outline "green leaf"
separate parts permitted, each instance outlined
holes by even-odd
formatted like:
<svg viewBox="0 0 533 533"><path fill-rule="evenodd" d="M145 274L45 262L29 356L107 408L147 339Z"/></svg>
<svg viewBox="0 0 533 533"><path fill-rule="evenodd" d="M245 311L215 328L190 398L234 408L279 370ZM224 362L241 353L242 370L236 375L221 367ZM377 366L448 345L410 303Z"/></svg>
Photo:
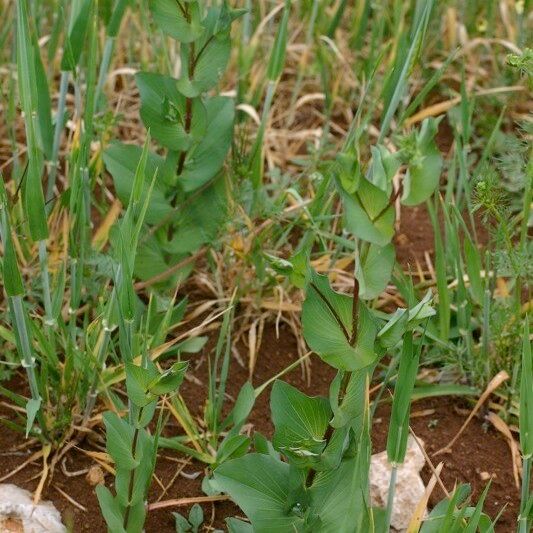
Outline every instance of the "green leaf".
<svg viewBox="0 0 533 533"><path fill-rule="evenodd" d="M288 28L288 23L290 12L290 2L286 0L281 21L279 26L271 53L267 70L267 78L271 81L277 81L280 77L284 67L287 46Z"/></svg>
<svg viewBox="0 0 533 533"><path fill-rule="evenodd" d="M102 483L95 488L101 510L109 530L118 533L126 533L123 524L123 519L118 501L113 496L109 490Z"/></svg>
<svg viewBox="0 0 533 533"><path fill-rule="evenodd" d="M361 178L358 190L351 195L338 183L338 188L344 207L345 228L358 238L380 246L385 246L390 242L394 234L395 211L394 206L390 204L389 195L371 183L365 178Z"/></svg>
<svg viewBox="0 0 533 533"><path fill-rule="evenodd" d="M254 533L254 530L251 524L238 519L233 517L230 517L225 519L228 529L228 533Z"/></svg>
<svg viewBox="0 0 533 533"><path fill-rule="evenodd" d="M397 154L391 152L381 144L371 147L372 158L369 178L371 182L388 195L390 195L392 191L392 180L399 168L401 163Z"/></svg>
<svg viewBox="0 0 533 533"><path fill-rule="evenodd" d="M217 451L216 460L216 464L221 464L227 460L242 456L248 451L251 442L250 438L245 435L237 434L233 436L230 432L221 443Z"/></svg>
<svg viewBox="0 0 533 533"><path fill-rule="evenodd" d="M181 47L181 62L189 67L182 70L178 86L179 90L187 97L194 98L211 89L217 84L226 68L230 55L231 49L230 28L232 22L242 14L242 10L229 10L225 2L220 6L209 7L206 18L201 22L205 29L202 35L195 43L195 47Z"/></svg>
<svg viewBox="0 0 533 533"><path fill-rule="evenodd" d="M230 495L232 499L243 511L252 523L254 533L285 533L289 531L297 531L304 521L288 508L289 484L289 465L278 460L269 455L258 454L254 453L226 462L217 468L214 473L214 483L219 490Z"/></svg>
<svg viewBox="0 0 533 533"><path fill-rule="evenodd" d="M183 43L191 43L201 36L203 28L200 22L200 14L198 2L192 2L188 1L181 4L175 0L150 0L150 7L155 21L162 31L171 37Z"/></svg>
<svg viewBox="0 0 533 533"><path fill-rule="evenodd" d="M197 533L204 520L204 514L202 508L199 504L194 504L191 509L189 513L189 518L188 520L192 527L194 533Z"/></svg>
<svg viewBox="0 0 533 533"><path fill-rule="evenodd" d="M176 345L176 348L179 353L193 353L191 354L199 353L205 345L208 339L208 336L198 336L194 337L191 337L180 343Z"/></svg>
<svg viewBox="0 0 533 533"><path fill-rule="evenodd" d="M117 465L117 467L127 470L131 470L137 467L140 463L133 457L132 448L134 429L125 421L120 418L116 413L108 411L103 416L104 421L106 428L106 449Z"/></svg>
<svg viewBox="0 0 533 533"><path fill-rule="evenodd" d="M175 512L172 513L175 519L175 529L176 533L187 533L191 531L191 526L186 518L179 513Z"/></svg>
<svg viewBox="0 0 533 533"><path fill-rule="evenodd" d="M174 238L171 242L165 245L165 250L174 254L187 254L195 251L203 244L211 242L219 236L223 230L227 217L228 212L226 183L224 177L220 176L209 186L184 198L183 205L174 221L175 233Z"/></svg>
<svg viewBox="0 0 533 533"><path fill-rule="evenodd" d="M16 253L13 244L8 213L8 203L4 180L0 178L0 234L3 246L2 275L4 287L8 297L19 296L24 294L24 288L18 265Z"/></svg>
<svg viewBox="0 0 533 533"><path fill-rule="evenodd" d="M248 380L241 388L234 405L229 414L222 424L221 429L227 428L231 426L239 426L243 424L249 415L255 403L255 390L252 384Z"/></svg>
<svg viewBox="0 0 533 533"><path fill-rule="evenodd" d="M293 463L302 468L310 466L318 461L326 443L324 436L332 413L327 399L319 397L309 397L287 383L278 380L274 384L271 395L270 404L275 431L272 442L275 448L286 456Z"/></svg>
<svg viewBox="0 0 533 533"><path fill-rule="evenodd" d="M394 347L400 340L406 331L412 330L416 327L423 321L430 317L435 315L435 310L431 307L430 302L432 298L432 294L429 290L423 299L414 307L408 310L404 309L397 309L391 316L383 328L379 332L377 337L380 343L383 347L388 349Z"/></svg>
<svg viewBox="0 0 533 533"><path fill-rule="evenodd" d="M331 289L327 276L320 275L313 271L307 287L306 296L302 310L302 324L304 337L310 348L318 354L325 362L338 369L352 371L369 366L377 357L374 350L374 342L376 334L376 327L372 315L361 301L358 306L358 324L356 342L351 343L352 331L352 298L336 292Z"/></svg>
<svg viewBox="0 0 533 533"><path fill-rule="evenodd" d="M519 415L520 437L521 448L523 457L533 457L533 358L529 333L529 323L527 314L525 318L522 353L522 362L520 388L520 411Z"/></svg>
<svg viewBox="0 0 533 533"><path fill-rule="evenodd" d="M369 506L369 473L371 448L369 428L368 403L368 396L366 395L362 402L364 412L360 432L355 435L351 433L352 446L357 450L355 457L351 454L347 454L340 465L336 468L318 472L309 491L313 510L318 517L320 533L336 533L342 531L371 531L370 523Z"/></svg>
<svg viewBox="0 0 533 533"><path fill-rule="evenodd" d="M206 110L200 97L192 100L190 133L185 132L186 114L186 98L177 90L177 80L166 75L144 72L138 72L135 78L140 92L141 102L140 115L146 128L150 130L152 136L168 149L176 151L188 150L194 140L200 141L205 134L207 124Z"/></svg>
<svg viewBox="0 0 533 533"><path fill-rule="evenodd" d="M125 367L126 377L126 382L128 397L137 407L144 407L155 399L154 395L148 393L148 385L150 381L157 378L160 375L155 367L143 368L133 363L126 363Z"/></svg>
<svg viewBox="0 0 533 533"><path fill-rule="evenodd" d="M51 106L51 102L47 78L41 58L40 51L36 39L34 39L34 50L33 54L35 63L35 69L37 100L37 107L39 127L39 134L40 146L47 159L51 159L52 153L54 130L52 125Z"/></svg>
<svg viewBox="0 0 533 533"><path fill-rule="evenodd" d="M216 175L221 169L233 138L234 110L234 99L223 97L214 97L206 100L205 104L207 116L206 120L209 126L201 141L190 149L187 153L183 171L179 178L179 182L185 191L190 192L204 185Z"/></svg>
<svg viewBox="0 0 533 533"><path fill-rule="evenodd" d="M151 381L148 385L148 390L153 394L159 396L171 393L176 393L182 383L188 364L187 362L177 362L170 367L170 368L166 370L159 376Z"/></svg>
<svg viewBox="0 0 533 533"><path fill-rule="evenodd" d="M482 305L484 300L484 295L483 282L481 276L481 271L483 270L480 252L476 247L467 233L465 233L464 246L464 250L466 267L470 283L470 291L475 301L478 305Z"/></svg>
<svg viewBox="0 0 533 533"><path fill-rule="evenodd" d="M29 399L26 404L26 438L27 438L31 430L36 416L40 408L42 402L40 398L38 399Z"/></svg>
<svg viewBox="0 0 533 533"><path fill-rule="evenodd" d="M403 205L411 206L419 204L427 200L433 193L439 184L443 161L434 139L438 128L439 119L429 118L423 121L420 130L416 135L415 140L415 152L411 156L409 163L408 170L404 179L404 190L401 201Z"/></svg>
<svg viewBox="0 0 533 533"><path fill-rule="evenodd" d="M75 70L80 58L83 48L90 18L89 16L92 0L73 0L70 24L68 30L68 34L65 40L64 49L61 65L61 71L71 71Z"/></svg>
<svg viewBox="0 0 533 533"><path fill-rule="evenodd" d="M137 146L120 143L112 143L104 153L103 157L107 168L113 178L114 184L119 198L124 205L128 203L133 185L135 173L137 166L142 154L142 149ZM142 197L148 194L152 178L157 170L157 178L150 199L145 219L147 223L158 223L172 212L172 208L165 195L166 188L164 184L165 180L172 179L166 173L164 158L152 153L148 153Z"/></svg>
<svg viewBox="0 0 533 533"><path fill-rule="evenodd" d="M25 117L25 124L28 164L25 181L22 188L24 207L31 236L34 241L45 240L48 236L48 228L42 186L43 156L38 146L38 101L34 52L28 20L28 11L27 0L21 0L17 5L16 49L17 53L17 72L21 107Z"/></svg>
<svg viewBox="0 0 533 533"><path fill-rule="evenodd" d="M369 245L368 252L361 261L357 261L356 272L356 277L359 283L359 296L366 300L374 299L380 295L385 289L390 281L395 261L395 250L393 245L389 244L383 247L372 244Z"/></svg>
<svg viewBox="0 0 533 533"><path fill-rule="evenodd" d="M413 335L409 331L404 337L404 341L400 361L397 380L395 388L387 442L387 453L389 462L396 465L404 462L408 437L409 433L409 419L411 398L418 370L420 351L413 346Z"/></svg>
<svg viewBox="0 0 533 533"><path fill-rule="evenodd" d="M348 384L340 405L337 400L338 390L336 395L332 383L332 388L330 391L331 402L334 415L330 425L335 428L342 428L349 424L350 426L355 427L361 426L362 417L365 411L365 399L367 383L370 379L374 366L367 368L354 371L349 378Z"/></svg>

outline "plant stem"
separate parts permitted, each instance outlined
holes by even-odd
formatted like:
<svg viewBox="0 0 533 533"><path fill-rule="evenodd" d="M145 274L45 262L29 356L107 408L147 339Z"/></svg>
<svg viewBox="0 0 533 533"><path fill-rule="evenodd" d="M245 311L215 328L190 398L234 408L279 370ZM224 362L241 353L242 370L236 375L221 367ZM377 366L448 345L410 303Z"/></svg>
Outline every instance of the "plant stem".
<svg viewBox="0 0 533 533"><path fill-rule="evenodd" d="M397 474L397 464L392 467L391 473L389 487L387 502L384 533L389 533L390 529L394 500Z"/></svg>
<svg viewBox="0 0 533 533"><path fill-rule="evenodd" d="M102 322L103 331L102 332L102 337L98 352L95 369L90 388L87 395L86 404L82 421L82 427L85 426L91 414L96 402L98 381L100 373L105 363L106 355L112 329L109 325L109 321L112 313L116 294L116 290L113 289L110 300L107 315Z"/></svg>
<svg viewBox="0 0 533 533"><path fill-rule="evenodd" d="M55 323L53 316L50 287L50 283L48 267L48 257L45 239L38 242L40 270L43 288L43 296L45 312L45 325L53 327Z"/></svg>
<svg viewBox="0 0 533 533"><path fill-rule="evenodd" d="M128 525L131 508L131 500L133 493L135 477L135 469L132 469L129 474L127 505L125 511L123 524L124 530L128 531ZM136 424L133 437L132 444L132 454L135 458L136 453L137 443L139 435L139 429ZM140 420L143 410L142 406L139 410L137 420Z"/></svg>
<svg viewBox="0 0 533 533"><path fill-rule="evenodd" d="M68 86L69 72L67 71L61 71L60 88L56 118L53 142L51 163L50 168L50 173L48 178L46 198L46 202L50 202L53 197L57 174L58 166L58 159L61 134L63 127L63 119L65 111L65 105ZM48 203L46 207L48 212L50 212L53 203Z"/></svg>
<svg viewBox="0 0 533 533"><path fill-rule="evenodd" d="M13 315L16 329L19 339L22 358L22 365L25 369L27 374L32 399L40 402L41 400L35 369L35 360L32 351L27 326L25 312L21 295L8 297L13 311ZM41 407L38 409L37 418L41 430L44 436L47 437L47 430Z"/></svg>

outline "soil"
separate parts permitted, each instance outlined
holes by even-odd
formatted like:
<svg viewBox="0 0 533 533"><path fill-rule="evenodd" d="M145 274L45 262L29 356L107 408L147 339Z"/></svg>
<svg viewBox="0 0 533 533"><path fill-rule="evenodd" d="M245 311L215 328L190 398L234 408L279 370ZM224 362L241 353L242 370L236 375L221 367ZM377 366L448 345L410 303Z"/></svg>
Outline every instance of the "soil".
<svg viewBox="0 0 533 533"><path fill-rule="evenodd" d="M487 484L486 477L492 477L492 483L485 509L493 518L506 505L497 528L499 532L514 531L520 495L514 484L510 449L502 436L480 418L474 418L463 435L453 447L452 453L434 458L434 463L445 462L442 478L447 489L451 491L455 483L470 483L475 499ZM74 450L68 455L63 468L57 467L53 477L45 487L42 498L52 500L62 514L65 523L75 532L105 532L106 528L100 513L94 489L86 479L85 471L95 463L80 451ZM468 405L454 398L417 400L412 407L413 416L411 423L414 431L425 443L429 455L447 444L455 435L464 421ZM266 327L261 352L258 357L253 382L257 386L285 368L297 358L296 341L287 327L281 324L277 338L274 325ZM187 477L180 475L163 496L160 484L154 482L149 497L149 502L177 498L202 496L201 483L204 468L199 462L190 462L182 471ZM285 376L285 380L311 395L326 395L333 371L316 357L311 360L310 383L301 367L297 367ZM194 374L200 381L185 380L181 392L192 412L201 413L206 395L208 346L201 354L193 357ZM22 441L21 435L3 428L0 432L0 478L10 472L29 457L30 451L13 451ZM226 517L243 515L232 502L225 501L204 505L205 523L222 529ZM173 511L188 512L187 508L174 507L150 512L146 526L146 532L174 532ZM162 450L155 473L163 485L168 485L181 465L177 460L184 458L173 451ZM272 430L269 416L268 395L267 391L258 399L250 419L253 429L269 435ZM388 424L389 405L382 405L377 410L373 426L374 452L382 451L385 446ZM33 490L37 487L42 465L38 460L5 481ZM240 387L248 379L248 371L233 357L228 394L234 398ZM444 497L438 486L429 501L433 505ZM18 376L6 385L20 390L23 380ZM82 511L66 498L60 490L86 509ZM422 473L425 483L429 480L431 473L427 466ZM0 404L0 416L7 416L10 412ZM177 428L167 427L165 431L176 434ZM106 484L112 480L106 476ZM238 350L245 353L242 345Z"/></svg>

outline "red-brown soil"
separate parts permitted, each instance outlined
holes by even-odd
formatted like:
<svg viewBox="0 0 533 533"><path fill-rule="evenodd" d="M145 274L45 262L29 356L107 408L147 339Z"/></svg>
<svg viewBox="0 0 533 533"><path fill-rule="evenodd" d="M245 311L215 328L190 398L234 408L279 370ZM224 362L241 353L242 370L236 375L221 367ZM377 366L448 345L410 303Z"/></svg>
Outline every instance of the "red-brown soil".
<svg viewBox="0 0 533 533"><path fill-rule="evenodd" d="M446 463L441 477L449 491L457 481L471 483L474 498L478 496L485 486L482 476L490 475L493 479L485 510L493 517L506 505L497 530L503 532L514 531L519 499L519 494L514 484L510 451L503 437L479 418L475 418L453 448L452 453L434 459L435 464L442 460ZM45 488L43 497L53 501L63 515L64 521L76 532L105 532L106 528L100 513L93 487L86 481L85 474L72 475L91 466L93 461L78 451L72 451L64 464L71 476L67 476L59 467ZM452 398L421 400L413 404L412 412L424 415L412 417L411 423L415 432L425 443L429 455L449 442L459 429L465 418L464 409L468 405ZM296 342L287 327L281 325L278 339L273 326L269 326L266 331L254 374L254 385L259 385L297 359ZM302 370L297 368L285 376L286 380L309 394L326 394L333 371L314 357L311 363L311 384L307 383ZM198 366L193 374L202 382L185 381L182 392L193 413L200 413L206 396L208 350L194 357ZM30 452L12 452L23 440L21 436L3 428L0 432L0 478L28 458ZM183 470L187 475L198 473L198 478L190 479L179 476L162 500L203 495L200 487L204 467L194 461ZM225 517L241 515L239 509L229 501L205 505L206 524L223 528ZM146 530L153 533L174 532L172 510L186 512L187 509L168 508L149 513ZM268 392L259 397L250 419L255 429L268 435L273 430L269 419ZM387 420L389 405L378 407L373 426L374 452L384 449L388 425ZM157 476L165 486L173 477L180 464L176 462L180 455L163 449L157 468ZM42 465L37 462L28 466L7 481L31 490L36 488ZM248 376L248 369L242 367L233 358L228 392L233 398ZM162 488L154 481L149 498L150 503L161 497ZM431 504L436 504L443 496L438 486L432 495ZM59 492L59 488L87 510L77 508ZM426 483L430 476L430 468L424 468L423 477ZM0 416L6 416L9 412L0 405ZM13 379L9 385L16 385L21 379Z"/></svg>

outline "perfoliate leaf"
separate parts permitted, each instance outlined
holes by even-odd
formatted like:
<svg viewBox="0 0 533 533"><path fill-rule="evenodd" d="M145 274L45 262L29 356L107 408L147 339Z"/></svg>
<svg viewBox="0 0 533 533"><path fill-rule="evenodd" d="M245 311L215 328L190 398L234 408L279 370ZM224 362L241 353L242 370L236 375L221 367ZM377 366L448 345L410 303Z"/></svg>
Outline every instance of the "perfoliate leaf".
<svg viewBox="0 0 533 533"><path fill-rule="evenodd" d="M390 196L365 178L361 178L359 188L352 194L348 193L338 181L338 188L344 207L345 228L358 238L380 246L385 246L390 242L394 234L395 208L390 203Z"/></svg>
<svg viewBox="0 0 533 533"><path fill-rule="evenodd" d="M179 182L185 191L190 192L204 185L220 171L233 139L234 103L232 99L224 97L213 97L206 100L205 105L207 116L206 121L209 126L201 141L192 147L187 153L183 172L179 177Z"/></svg>
<svg viewBox="0 0 533 533"><path fill-rule="evenodd" d="M152 379L156 379L159 375L157 369L153 367L147 368L143 368L133 363L126 363L125 367L126 377L126 382L128 397L137 407L144 407L155 399L154 395L148 392L148 385Z"/></svg>
<svg viewBox="0 0 533 533"><path fill-rule="evenodd" d="M377 356L374 350L374 342L376 334L376 326L370 312L361 301L358 305L357 334L353 336L352 328L353 320L353 299L349 296L337 293L331 289L327 276L320 275L313 271L311 278L307 286L306 297L302 309L302 319L303 335L310 348L318 354L326 362L337 369L354 371L367 366L374 362Z"/></svg>
<svg viewBox="0 0 533 533"><path fill-rule="evenodd" d="M332 163L331 170L336 176L342 187L347 193L352 194L358 190L362 176L361 169L358 161L358 157L356 153L342 152L337 155L334 162Z"/></svg>
<svg viewBox="0 0 533 533"><path fill-rule="evenodd" d="M253 453L224 463L214 471L214 482L218 490L228 494L243 511L252 523L254 533L285 533L289 531L297 531L303 523L303 519L289 508L287 504L289 493L289 465L269 455Z"/></svg>
<svg viewBox="0 0 533 533"><path fill-rule="evenodd" d="M290 462L301 468L310 466L318 461L326 443L324 437L331 414L329 403L325 398L307 396L288 384L278 380L274 384L271 395L270 404L275 431L273 438L273 446L288 458Z"/></svg>
<svg viewBox="0 0 533 533"><path fill-rule="evenodd" d="M172 513L175 519L175 529L176 533L187 533L191 531L191 526L189 522L184 516L179 513L175 512Z"/></svg>
<svg viewBox="0 0 533 533"><path fill-rule="evenodd" d="M335 428L341 428L349 425L355 428L361 426L362 418L365 408L365 398L367 381L373 372L374 366L370 366L366 368L355 371L351 375L340 405L337 398L338 390L333 398L333 390L330 390L330 399L332 406L334 416L330 424Z"/></svg>
<svg viewBox="0 0 533 533"><path fill-rule="evenodd" d="M222 429L223 429L232 425L237 426L242 425L249 415L255 402L255 391L253 386L248 380L241 388L234 405L232 409L222 425Z"/></svg>
<svg viewBox="0 0 533 533"><path fill-rule="evenodd" d="M369 180L388 195L392 194L392 180L399 168L401 163L397 154L391 153L384 145L371 146L372 157Z"/></svg>
<svg viewBox="0 0 533 533"><path fill-rule="evenodd" d="M369 300L378 297L386 288L390 280L395 260L395 250L393 245L389 244L383 247L371 243L365 256L361 260L357 262L356 271L356 277L359 282L359 295L362 299Z"/></svg>
<svg viewBox="0 0 533 533"><path fill-rule="evenodd" d="M204 514L202 508L199 504L194 504L191 509L189 513L189 523L191 524L194 533L197 533L204 520Z"/></svg>
<svg viewBox="0 0 533 533"><path fill-rule="evenodd" d="M379 332L377 337L380 344L386 348L393 348L399 341L405 332L412 330L420 324L424 320L435 315L435 310L431 307L430 302L432 298L432 294L429 290L422 300L415 306L409 310L403 309L397 309L385 325Z"/></svg>
<svg viewBox="0 0 533 533"><path fill-rule="evenodd" d="M250 438L245 435L237 434L231 434L234 432L230 432L221 443L217 451L216 460L216 465L221 464L227 460L242 456L247 453L251 442Z"/></svg>
<svg viewBox="0 0 533 533"><path fill-rule="evenodd" d="M163 32L182 43L189 43L194 41L202 35L203 28L200 22L200 10L198 2L194 1L181 4L175 0L150 0L150 6L155 22Z"/></svg>
<svg viewBox="0 0 533 533"><path fill-rule="evenodd" d="M228 529L228 533L254 533L253 526L249 523L239 519L232 517L225 519Z"/></svg>
<svg viewBox="0 0 533 533"><path fill-rule="evenodd" d="M166 370L159 376L153 379L148 385L148 391L155 395L159 396L171 393L176 393L183 380L188 364L187 362L176 362L172 367Z"/></svg>

